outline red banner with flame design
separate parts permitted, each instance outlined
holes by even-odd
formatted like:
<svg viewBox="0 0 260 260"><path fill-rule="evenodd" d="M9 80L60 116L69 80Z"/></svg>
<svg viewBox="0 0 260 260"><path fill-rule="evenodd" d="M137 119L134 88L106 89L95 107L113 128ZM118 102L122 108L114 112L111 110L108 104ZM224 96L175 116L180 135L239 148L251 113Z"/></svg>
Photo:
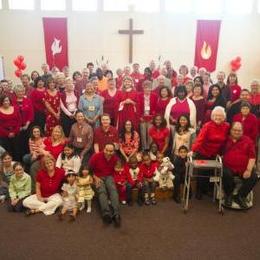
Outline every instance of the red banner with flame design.
<svg viewBox="0 0 260 260"><path fill-rule="evenodd" d="M50 67L57 66L61 71L64 66L68 66L68 53L67 30L67 18L43 18L43 22L44 36L45 43L46 61Z"/></svg>
<svg viewBox="0 0 260 260"><path fill-rule="evenodd" d="M219 20L198 20L197 23L196 45L195 50L195 58L194 65L198 67L199 68L203 67L207 69L207 71L212 72L216 69L216 64L218 48L219 36L221 21Z"/></svg>

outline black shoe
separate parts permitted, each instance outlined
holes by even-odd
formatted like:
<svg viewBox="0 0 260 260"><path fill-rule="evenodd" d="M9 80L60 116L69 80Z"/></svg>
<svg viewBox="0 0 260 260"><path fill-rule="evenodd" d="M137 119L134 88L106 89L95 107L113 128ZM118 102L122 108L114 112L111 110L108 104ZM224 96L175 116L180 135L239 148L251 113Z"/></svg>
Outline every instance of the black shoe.
<svg viewBox="0 0 260 260"><path fill-rule="evenodd" d="M178 204L182 203L181 202L180 196L176 195L177 196L173 196L173 200Z"/></svg>
<svg viewBox="0 0 260 260"><path fill-rule="evenodd" d="M112 223L112 219L110 215L107 214L103 216L103 222L106 224L111 224Z"/></svg>
<svg viewBox="0 0 260 260"><path fill-rule="evenodd" d="M137 203L139 206L143 206L143 201L142 200L138 200Z"/></svg>
<svg viewBox="0 0 260 260"><path fill-rule="evenodd" d="M234 196L234 201L243 209L247 209L248 207L247 202L246 204L246 200L245 198L240 196L241 195L238 195Z"/></svg>
<svg viewBox="0 0 260 260"><path fill-rule="evenodd" d="M228 196L226 196L225 201L225 206L227 207L231 207L232 206L233 198L232 194Z"/></svg>
<svg viewBox="0 0 260 260"><path fill-rule="evenodd" d="M127 202L128 206L133 206L133 202L131 201L129 201Z"/></svg>
<svg viewBox="0 0 260 260"><path fill-rule="evenodd" d="M116 227L120 227L121 225L121 218L119 214L115 215L113 218L114 226Z"/></svg>

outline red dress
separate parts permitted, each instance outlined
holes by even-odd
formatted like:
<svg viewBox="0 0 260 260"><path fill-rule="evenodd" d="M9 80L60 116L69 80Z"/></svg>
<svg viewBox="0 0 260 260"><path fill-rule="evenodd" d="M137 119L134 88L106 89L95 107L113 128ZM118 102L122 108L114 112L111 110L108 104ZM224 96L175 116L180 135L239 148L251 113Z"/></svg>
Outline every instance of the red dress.
<svg viewBox="0 0 260 260"><path fill-rule="evenodd" d="M55 113L59 113L60 109L60 98L61 100L60 94L58 91L54 96L50 95L48 91L45 91L43 100L45 101L43 102L48 102L48 103L54 111ZM49 136L50 136L52 131L55 126L60 124L60 121L51 113L46 109L46 135Z"/></svg>
<svg viewBox="0 0 260 260"><path fill-rule="evenodd" d="M114 96L110 96L108 90L102 91L100 95L104 98L103 107L103 113L105 113L109 114L112 122L113 123L115 122L118 109L118 101L120 100L121 92L122 91L117 90Z"/></svg>
<svg viewBox="0 0 260 260"><path fill-rule="evenodd" d="M128 92L127 91L123 91L121 96L119 99L119 105L117 121L117 126L119 131L122 129L126 121L129 120L131 121L133 125L135 130L138 130L139 116L140 111L139 106L139 102L138 94L136 91L132 90ZM121 102L125 101L126 99L130 99L136 103L134 104L126 104L122 105Z"/></svg>

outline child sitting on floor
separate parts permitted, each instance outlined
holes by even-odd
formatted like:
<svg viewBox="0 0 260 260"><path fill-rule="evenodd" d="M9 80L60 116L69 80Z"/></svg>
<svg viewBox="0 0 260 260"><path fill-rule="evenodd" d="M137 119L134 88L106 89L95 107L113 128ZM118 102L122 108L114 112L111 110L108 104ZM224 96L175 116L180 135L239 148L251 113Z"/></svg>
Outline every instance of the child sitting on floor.
<svg viewBox="0 0 260 260"><path fill-rule="evenodd" d="M132 206L132 192L133 188L137 188L138 190L138 197L137 201L140 206L143 204L143 178L142 174L138 165L138 159L135 157L137 156L133 156L129 158L129 162L124 167L127 178L126 191L127 204L130 206Z"/></svg>
<svg viewBox="0 0 260 260"><path fill-rule="evenodd" d="M162 190L170 189L173 187L173 183L174 175L173 175L171 170L175 169L174 168L174 167L169 158L170 157L164 157L164 155L162 153L158 152L157 155L158 168L157 168L155 177L154 178L155 181L159 183L159 188L164 189Z"/></svg>
<svg viewBox="0 0 260 260"><path fill-rule="evenodd" d="M75 221L78 209L77 206L77 198L76 200L77 191L76 178L77 174L76 173L72 171L68 171L67 175L66 176L66 183L63 184L61 189L62 191L63 202L63 206L61 211L59 215L59 219L62 220L67 211L72 211L71 215L70 216L70 221Z"/></svg>
<svg viewBox="0 0 260 260"><path fill-rule="evenodd" d="M145 205L151 205L149 204L156 205L157 201L156 203L155 193L156 183L153 178L154 178L157 167L157 162L152 162L151 158L149 154L150 153L144 153L143 156L143 162L140 167L140 170L143 176L144 180L144 191Z"/></svg>
<svg viewBox="0 0 260 260"><path fill-rule="evenodd" d="M87 213L91 213L91 202L94 196L94 192L91 186L93 182L93 178L90 174L89 170L87 166L83 166L80 170L80 173L78 179L77 177L78 195L77 193L78 198L78 202L80 207L79 210L82 211L85 207L85 201L87 201Z"/></svg>
<svg viewBox="0 0 260 260"><path fill-rule="evenodd" d="M56 162L56 167L65 169L65 173L69 172L67 171L72 171L78 174L81 164L81 160L79 156L75 154L73 145L71 144L66 144L64 148L64 151L61 153L59 155Z"/></svg>
<svg viewBox="0 0 260 260"><path fill-rule="evenodd" d="M126 188L127 176L126 176L124 168L121 160L118 160L115 166L114 173L114 179L118 192L119 196L119 200L124 206L126 203Z"/></svg>
<svg viewBox="0 0 260 260"><path fill-rule="evenodd" d="M1 157L1 166L0 173L2 177L2 180L8 185L9 185L11 176L14 174L13 166L15 162L16 161L12 161L12 157L8 152L4 152Z"/></svg>
<svg viewBox="0 0 260 260"><path fill-rule="evenodd" d="M174 176L175 174L174 183L173 198L176 203L180 203L181 202L180 193L180 185L184 183L186 169L186 165L187 159L188 150L186 146L183 145L179 147L177 156L175 156L174 163Z"/></svg>
<svg viewBox="0 0 260 260"><path fill-rule="evenodd" d="M2 180L2 176L0 174L0 204L3 203L4 203L4 202L8 196L8 185Z"/></svg>

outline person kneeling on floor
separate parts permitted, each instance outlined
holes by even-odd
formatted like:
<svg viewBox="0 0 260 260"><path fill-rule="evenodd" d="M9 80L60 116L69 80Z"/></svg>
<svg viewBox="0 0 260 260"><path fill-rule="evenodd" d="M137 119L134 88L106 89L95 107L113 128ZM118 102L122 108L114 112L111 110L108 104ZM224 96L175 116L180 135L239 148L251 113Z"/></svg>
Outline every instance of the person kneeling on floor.
<svg viewBox="0 0 260 260"><path fill-rule="evenodd" d="M223 181L224 189L226 196L225 201L225 205L231 208L233 200L243 209L248 208L246 198L249 193L253 188L257 182L257 178L256 174L253 170L255 163L255 146L251 140L251 139L243 135L243 128L241 122L235 122L232 126L230 132L224 151L223 162L224 166L223 177ZM243 183L237 194L233 198L233 191L235 187L234 180L234 176L239 176L242 180Z"/></svg>

